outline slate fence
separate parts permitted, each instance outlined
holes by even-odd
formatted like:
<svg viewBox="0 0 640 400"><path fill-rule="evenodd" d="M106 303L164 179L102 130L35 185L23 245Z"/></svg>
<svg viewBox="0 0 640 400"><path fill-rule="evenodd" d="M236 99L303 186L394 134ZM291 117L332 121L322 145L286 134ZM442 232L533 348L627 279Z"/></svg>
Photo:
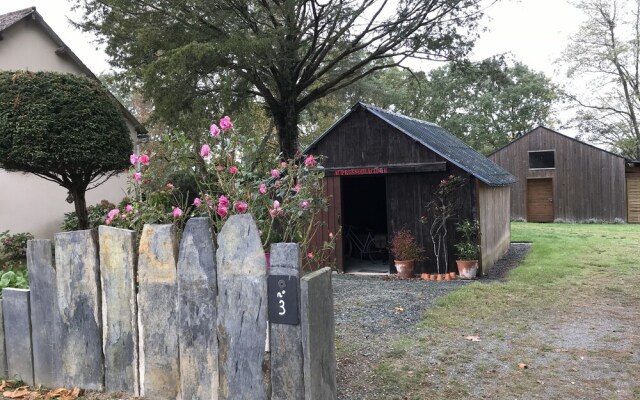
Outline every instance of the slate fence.
<svg viewBox="0 0 640 400"><path fill-rule="evenodd" d="M300 277L300 250L297 244L274 244L271 249L271 268L267 268L257 228L250 214L230 217L217 237L217 249L208 219L192 218L188 222L178 245L174 225L145 225L137 249L135 232L106 226L93 230L55 234L55 259L50 240L29 240L27 263L31 282L29 290L4 289L0 317L5 327L0 331L0 375L47 387L78 387L90 390L130 393L152 399L306 399L336 399L335 335L330 268L325 268Z"/></svg>

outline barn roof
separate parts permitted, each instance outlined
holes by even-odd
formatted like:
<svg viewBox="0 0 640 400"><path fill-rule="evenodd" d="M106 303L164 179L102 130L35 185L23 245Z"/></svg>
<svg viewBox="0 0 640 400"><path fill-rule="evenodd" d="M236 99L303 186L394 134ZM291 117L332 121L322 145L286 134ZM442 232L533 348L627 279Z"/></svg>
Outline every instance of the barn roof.
<svg viewBox="0 0 640 400"><path fill-rule="evenodd" d="M328 134L350 114L361 108L380 118L400 131L481 181L490 186L506 186L515 182L516 178L508 172L481 154L441 127L433 123L417 119L362 103L357 103L339 120L308 148L312 147Z"/></svg>
<svg viewBox="0 0 640 400"><path fill-rule="evenodd" d="M0 15L0 32L1 32L23 19L29 16L34 11L33 7L28 8Z"/></svg>

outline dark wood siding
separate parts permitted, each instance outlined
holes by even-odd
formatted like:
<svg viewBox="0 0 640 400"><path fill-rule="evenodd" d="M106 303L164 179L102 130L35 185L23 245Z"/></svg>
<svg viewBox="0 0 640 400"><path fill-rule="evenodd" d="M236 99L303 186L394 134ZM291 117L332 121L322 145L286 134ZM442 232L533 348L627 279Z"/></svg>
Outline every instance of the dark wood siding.
<svg viewBox="0 0 640 400"><path fill-rule="evenodd" d="M631 167L626 169L626 180L627 202L627 222L632 223L640 223L640 167Z"/></svg>
<svg viewBox="0 0 640 400"><path fill-rule="evenodd" d="M553 182L554 204L554 218L569 221L581 221L593 218L612 222L615 218L626 219L624 159L607 152L565 136L543 127L539 127L490 156L492 160L518 178L518 182L511 186L511 219L527 219L526 187L528 178L551 178ZM530 169L528 151L555 150L555 169Z"/></svg>
<svg viewBox="0 0 640 400"><path fill-rule="evenodd" d="M325 254L319 259L329 260L330 265L335 266L338 270L343 270L344 265L343 254L343 248L341 226L341 203L342 199L341 192L341 183L339 177L325 177L323 181L323 192L329 203L326 211L322 210L316 218L321 222L317 225L317 229L312 238L312 243L311 248L314 253L323 248L323 243L331 240L330 235L336 235L334 248L329 254ZM318 265L314 267L322 267L328 265Z"/></svg>
<svg viewBox="0 0 640 400"><path fill-rule="evenodd" d="M445 160L427 148L365 110L360 109L351 114L315 145L312 152L326 156L323 165L328 168L374 166L436 162Z"/></svg>

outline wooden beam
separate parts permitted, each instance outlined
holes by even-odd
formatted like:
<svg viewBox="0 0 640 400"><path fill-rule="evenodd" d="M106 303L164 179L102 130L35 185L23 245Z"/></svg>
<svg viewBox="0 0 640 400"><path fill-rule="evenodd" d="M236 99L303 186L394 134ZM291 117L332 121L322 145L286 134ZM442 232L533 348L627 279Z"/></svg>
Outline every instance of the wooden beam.
<svg viewBox="0 0 640 400"><path fill-rule="evenodd" d="M369 175L391 174L400 173L433 172L446 171L446 162L432 162L428 163L395 164L374 166L348 167L339 167L325 168L325 176L346 176Z"/></svg>

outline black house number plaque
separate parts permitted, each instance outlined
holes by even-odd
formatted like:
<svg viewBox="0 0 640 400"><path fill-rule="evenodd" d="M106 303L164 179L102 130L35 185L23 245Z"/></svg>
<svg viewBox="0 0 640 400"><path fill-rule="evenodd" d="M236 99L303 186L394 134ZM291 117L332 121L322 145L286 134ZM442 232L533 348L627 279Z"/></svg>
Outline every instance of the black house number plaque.
<svg viewBox="0 0 640 400"><path fill-rule="evenodd" d="M270 275L268 278L268 302L269 322L278 324L298 325L299 321L298 308L299 310L298 299L298 278L293 276L283 275Z"/></svg>

